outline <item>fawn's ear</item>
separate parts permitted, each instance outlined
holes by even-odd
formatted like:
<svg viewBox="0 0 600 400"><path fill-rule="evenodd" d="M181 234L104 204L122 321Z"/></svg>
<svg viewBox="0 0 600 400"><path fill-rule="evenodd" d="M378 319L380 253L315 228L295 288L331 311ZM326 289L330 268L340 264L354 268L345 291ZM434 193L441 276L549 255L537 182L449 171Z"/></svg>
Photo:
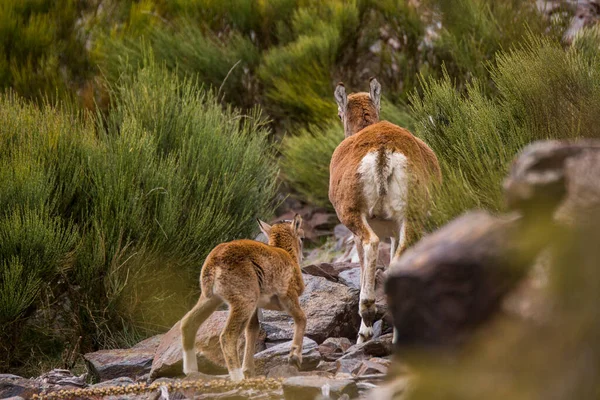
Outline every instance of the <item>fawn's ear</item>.
<svg viewBox="0 0 600 400"><path fill-rule="evenodd" d="M376 108L379 113L380 110L381 90L381 86L379 83L375 78L371 78L370 81L370 94L369 92L370 97Z"/></svg>
<svg viewBox="0 0 600 400"><path fill-rule="evenodd" d="M302 218L299 214L295 214L295 215L291 223L293 229L297 232L299 231L302 223Z"/></svg>
<svg viewBox="0 0 600 400"><path fill-rule="evenodd" d="M263 221L259 219L257 219L258 224L261 231L267 238L267 240L270 236L271 230L272 226Z"/></svg>
<svg viewBox="0 0 600 400"><path fill-rule="evenodd" d="M345 112L347 105L347 96L345 88L343 83L339 82L337 86L334 93L334 96L338 105L339 111L341 112Z"/></svg>

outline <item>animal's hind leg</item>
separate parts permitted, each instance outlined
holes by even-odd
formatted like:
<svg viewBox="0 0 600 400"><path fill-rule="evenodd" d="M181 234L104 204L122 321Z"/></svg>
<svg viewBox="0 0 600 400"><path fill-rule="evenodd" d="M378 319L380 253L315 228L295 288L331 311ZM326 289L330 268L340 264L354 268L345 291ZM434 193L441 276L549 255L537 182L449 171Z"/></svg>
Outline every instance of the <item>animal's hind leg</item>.
<svg viewBox="0 0 600 400"><path fill-rule="evenodd" d="M282 304L285 309L293 318L295 327L294 332L291 349L288 360L289 364L293 364L300 369L302 362L302 351L303 341L306 325L306 316L300 305L299 300L297 296L290 296L287 298L282 300Z"/></svg>
<svg viewBox="0 0 600 400"><path fill-rule="evenodd" d="M258 314L259 310L257 308L253 314L248 323L246 327L245 336L245 349L243 363L243 371L245 378L253 377L255 368L254 363L255 344L258 336L260 327L259 323Z"/></svg>
<svg viewBox="0 0 600 400"><path fill-rule="evenodd" d="M231 380L236 382L242 380L244 377L240 363L237 345L240 336L245 327L246 327L256 308L256 304L248 304L246 299L230 303L230 311L226 325L220 336L220 341L222 350Z"/></svg>
<svg viewBox="0 0 600 400"><path fill-rule="evenodd" d="M354 238L355 245L359 259L359 264L361 269L360 280L360 286L362 289L363 271L362 273L364 266L364 256L363 243L360 237L356 235L353 235L353 240Z"/></svg>
<svg viewBox="0 0 600 400"><path fill-rule="evenodd" d="M215 310L222 302L221 298L215 297L207 298L202 294L197 303L183 318L181 322L182 343L183 355L183 371L186 375L198 371L195 348L195 340L197 331L201 325Z"/></svg>
<svg viewBox="0 0 600 400"><path fill-rule="evenodd" d="M361 343L370 340L373 335L373 325L376 313L375 296L375 283L376 267L379 245L379 238L366 221L366 216L362 215L361 220L365 234L361 236L364 256L363 264L361 274L361 286L359 302L359 313L362 319L357 343Z"/></svg>
<svg viewBox="0 0 600 400"><path fill-rule="evenodd" d="M399 258L406 248L407 246L407 238L406 236L407 222L408 221L404 220L400 222L398 230L396 235L392 238L392 242L396 244L390 250L390 264L397 262Z"/></svg>

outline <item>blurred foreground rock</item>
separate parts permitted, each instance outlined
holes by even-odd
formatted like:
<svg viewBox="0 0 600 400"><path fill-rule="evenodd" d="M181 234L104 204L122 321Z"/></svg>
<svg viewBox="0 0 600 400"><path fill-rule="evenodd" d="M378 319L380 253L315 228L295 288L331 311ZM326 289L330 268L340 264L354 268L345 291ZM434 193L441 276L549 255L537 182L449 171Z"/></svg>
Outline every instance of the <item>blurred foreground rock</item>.
<svg viewBox="0 0 600 400"><path fill-rule="evenodd" d="M429 345L454 344L462 342L472 330L492 315L498 308L501 300L518 282L524 275L537 253L530 250L520 233L520 220L515 217L499 218L483 212L471 212L453 221L444 227L423 239L404 253L399 262L391 266L386 283L386 289L394 322L398 332L399 345L425 344Z"/></svg>
<svg viewBox="0 0 600 400"><path fill-rule="evenodd" d="M497 311L503 297L510 292L527 273L541 250L549 245L562 229L584 224L597 209L600 202L600 140L583 140L578 142L560 141L536 142L526 147L514 162L504 187L508 204L517 213L497 217L481 211L467 213L426 237L407 251L390 270L385 284L395 325L398 330L400 346L415 344L443 345L463 342L473 330Z"/></svg>
<svg viewBox="0 0 600 400"><path fill-rule="evenodd" d="M406 375L399 375L370 395L374 399L412 399L459 398L463 399L550 398L557 399L596 398L598 394L597 378L600 367L600 346L595 338L600 334L596 309L600 291L600 248L596 245L600 232L600 141L595 140L536 142L526 147L515 160L504 186L506 198L513 214L497 217L481 212L471 212L451 222L410 249L392 269L386 287L395 324L399 330L399 354L410 354L411 368L418 371L419 379L407 395L401 387ZM546 286L544 292L552 307L551 317L531 323L526 319L507 318L499 314L491 321L500 301L529 269L535 258L536 262L525 283ZM413 344L447 345L464 342L467 337L472 339L462 352L420 352ZM471 335L486 319L490 322Z"/></svg>

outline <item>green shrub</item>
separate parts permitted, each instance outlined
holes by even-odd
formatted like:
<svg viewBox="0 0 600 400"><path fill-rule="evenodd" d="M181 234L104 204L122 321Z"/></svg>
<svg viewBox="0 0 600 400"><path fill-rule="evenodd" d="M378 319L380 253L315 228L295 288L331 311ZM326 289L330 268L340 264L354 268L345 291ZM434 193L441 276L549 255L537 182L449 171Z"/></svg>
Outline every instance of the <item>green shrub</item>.
<svg viewBox="0 0 600 400"><path fill-rule="evenodd" d="M447 74L440 80L426 80L423 84L423 96L412 95L413 112L417 121L416 133L431 146L439 158L445 183L435 197L433 217L434 225L442 224L468 209L481 207L491 210L499 210L502 206L501 183L510 162L519 149L532 140L553 138L600 137L600 118L596 112L600 98L600 65L597 59L590 60L587 55L576 48L564 51L558 42L530 37L526 44L515 50L501 52L496 58L498 64L489 70L499 94L492 98L486 95L486 86L477 80L468 85L464 94L457 90Z"/></svg>
<svg viewBox="0 0 600 400"><path fill-rule="evenodd" d="M83 44L79 39L75 27L78 15L77 2L70 0L7 0L0 3L0 91L9 88L30 99L55 98L66 98L70 93L69 85L75 80L85 77L90 70Z"/></svg>
<svg viewBox="0 0 600 400"><path fill-rule="evenodd" d="M359 19L358 9L355 2L344 4L336 2L326 2L316 3L304 8L298 8L293 15L287 32L282 32L282 36L291 38L288 44L269 50L263 57L258 74L265 87L265 96L268 101L267 109L272 116L278 119L285 119L288 128L294 125L324 124L335 112L335 104L330 101L333 84L331 72L334 68L344 41L343 33L349 29L356 29Z"/></svg>
<svg viewBox="0 0 600 400"><path fill-rule="evenodd" d="M461 87L473 78L479 78L485 89L490 83L488 69L497 52L503 49L507 50L524 39L527 34L542 35L556 39L560 38L561 27L552 25L535 7L535 3L525 0L498 1L488 0L429 0L428 4L437 12L442 28L434 42L432 51L435 68L440 72L442 64Z"/></svg>
<svg viewBox="0 0 600 400"><path fill-rule="evenodd" d="M214 246L223 241L252 236L257 216L268 217L277 187L277 172L265 122L258 109L245 115L230 107L223 109L212 93L153 64L147 63L135 74L125 76L114 88L114 101L105 117L91 118L46 105L39 109L10 95L0 96L0 141L4 149L0 159L0 191L0 262L5 269L0 276L0 313L3 330L0 334L2 368L21 365L24 361L61 353L61 346L74 345L76 337L82 336L81 350L127 345L148 333L167 328L185 312L198 291L197 281L203 259ZM51 324L40 321L48 304L61 304L61 310L74 325L60 327L66 332L52 332Z"/></svg>
<svg viewBox="0 0 600 400"><path fill-rule="evenodd" d="M147 28L144 39L120 37L105 38L97 52L103 52L99 65L112 85L119 80L121 74L133 71L144 63L144 60L150 52L157 61L163 63L170 69L177 72L182 78L192 77L222 93L227 101L239 106L252 108L255 100L252 96L253 87L247 81L247 70L255 65L258 59L257 51L250 40L238 34L233 34L226 40L220 39L210 31L205 32L189 21L180 20L176 28L170 28L160 24Z"/></svg>

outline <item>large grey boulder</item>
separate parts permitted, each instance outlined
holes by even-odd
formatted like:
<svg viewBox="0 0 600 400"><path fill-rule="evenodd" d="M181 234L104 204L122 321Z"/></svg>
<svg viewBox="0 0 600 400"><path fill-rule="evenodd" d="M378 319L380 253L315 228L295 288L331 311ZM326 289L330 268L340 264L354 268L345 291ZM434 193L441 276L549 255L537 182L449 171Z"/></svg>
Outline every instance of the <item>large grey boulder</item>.
<svg viewBox="0 0 600 400"><path fill-rule="evenodd" d="M332 282L322 277L303 274L306 289L300 299L301 306L307 317L307 325L305 335L318 343L322 343L327 337L341 337L356 338L360 321L358 313L358 301L359 295L357 290L338 283ZM280 342L292 340L294 330L292 318L284 312L264 310L261 325L265 330L267 335L267 342Z"/></svg>
<svg viewBox="0 0 600 400"><path fill-rule="evenodd" d="M198 368L199 372L207 374L226 374L227 370L220 345L219 337L227 321L228 311L216 311L203 323L196 335L196 344ZM182 366L183 368L181 341L180 322L177 322L162 338L154 356L150 373L150 379L155 379L159 377L167 377L183 375ZM264 348L265 333L261 331L257 339L256 348L257 353ZM238 344L239 357L243 357L244 335L241 335Z"/></svg>

